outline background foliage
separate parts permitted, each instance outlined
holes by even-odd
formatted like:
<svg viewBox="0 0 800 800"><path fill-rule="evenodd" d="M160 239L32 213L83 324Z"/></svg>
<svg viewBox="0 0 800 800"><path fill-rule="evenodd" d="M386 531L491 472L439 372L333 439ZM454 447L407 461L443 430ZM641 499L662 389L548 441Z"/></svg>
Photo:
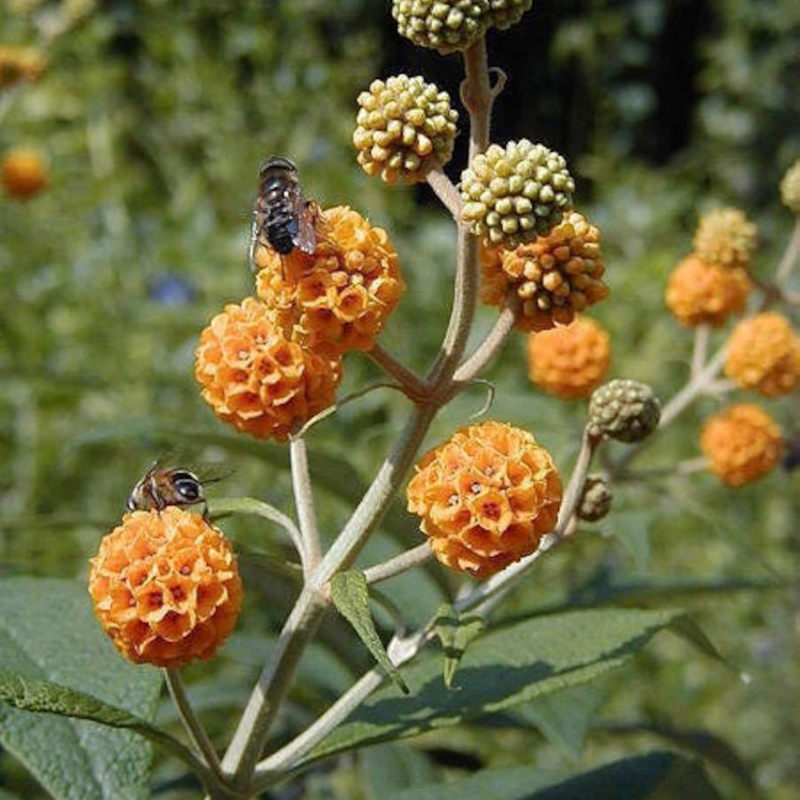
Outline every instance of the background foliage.
<svg viewBox="0 0 800 800"><path fill-rule="evenodd" d="M250 292L246 244L258 163L271 152L291 155L299 164L307 192L322 203L347 202L392 232L410 288L383 337L386 347L421 369L436 350L445 324L452 278L453 229L426 189L390 189L360 173L350 148L356 95L374 76L420 71L457 97L458 60L418 50L396 35L386 5L365 0L215 3L120 0L95 5L89 0L9 0L1 12L0 41L33 44L54 21L67 19L72 27L49 46L50 68L38 85L0 97L0 152L23 145L41 151L50 165L51 187L28 204L0 198L0 576L81 577L102 533L118 519L129 489L150 461L169 450L236 468L220 492L255 496L291 509L284 451L227 433L199 399L191 370L197 332L217 310ZM579 177L579 203L602 228L612 296L595 314L613 334L613 375L650 381L666 398L686 377L691 336L666 315L662 299L666 273L688 249L698 209L725 202L739 205L758 221L763 238L756 269L768 275L792 224L775 190L781 173L800 153L800 10L793 0L607 0L538 2L521 27L489 37L490 60L511 76L497 109L496 140L527 136L563 151ZM780 472L734 495L709 477L624 487L609 520L545 560L503 613L594 602L679 603L692 610L730 661L749 674L749 682L691 655L679 641L661 637L625 672L583 688L557 709L521 709L512 721L490 718L325 766L280 796L372 798L419 783L501 765L569 773L664 745L705 757L726 798L797 797L798 669L797 476ZM274 580L250 582L246 615L221 658L188 672L208 726L222 740L262 657L294 597L294 573L284 567L281 540L265 541L262 523L241 519L226 526L241 550L244 570L269 567ZM498 391L492 415L531 429L566 471L575 455L584 407L536 394L527 381L519 337L490 373ZM405 401L379 392L345 409L313 433L311 451L347 461L367 479L399 428ZM280 735L288 736L344 689L369 660L344 624L331 619L305 663ZM452 580L433 567L420 576L397 579L387 589L415 621L423 621L442 599ZM356 497L355 480L341 481L336 465L317 460L323 530L336 531ZM716 404L704 399L643 462L658 467L697 453L697 424ZM419 541L413 521L397 509L365 555L365 563ZM435 420L429 442L440 441L483 403L478 393L458 400ZM44 796L13 758L0 752L0 788L31 798ZM157 797L188 798L179 763L161 755L155 772ZM348 355L345 392L378 374L365 358ZM800 412L791 399L772 406L787 431L800 429ZM486 331L495 314L483 309L477 327Z"/></svg>

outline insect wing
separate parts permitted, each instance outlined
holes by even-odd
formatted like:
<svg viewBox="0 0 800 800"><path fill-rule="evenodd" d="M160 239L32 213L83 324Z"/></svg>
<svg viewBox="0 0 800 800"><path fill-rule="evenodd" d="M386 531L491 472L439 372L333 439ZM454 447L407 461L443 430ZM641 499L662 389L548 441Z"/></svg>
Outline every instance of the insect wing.
<svg viewBox="0 0 800 800"><path fill-rule="evenodd" d="M251 227L248 255L250 265L253 272L258 272L258 267L256 259L256 254L258 247L267 246L264 236L266 221L266 214L263 208L262 200L259 196L255 205Z"/></svg>
<svg viewBox="0 0 800 800"><path fill-rule="evenodd" d="M292 202L294 215L296 222L296 227L292 232L292 239L296 247L306 254L311 255L315 253L317 245L316 226L317 216L316 205L304 200L298 184L294 184L292 191Z"/></svg>

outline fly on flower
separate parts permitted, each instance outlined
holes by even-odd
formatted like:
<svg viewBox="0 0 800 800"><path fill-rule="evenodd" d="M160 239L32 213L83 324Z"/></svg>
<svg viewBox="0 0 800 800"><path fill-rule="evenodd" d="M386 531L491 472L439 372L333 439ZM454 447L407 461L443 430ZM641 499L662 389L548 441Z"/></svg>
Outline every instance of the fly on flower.
<svg viewBox="0 0 800 800"><path fill-rule="evenodd" d="M249 256L252 269L257 272L256 254L259 247L270 247L283 256L289 255L296 248L309 255L315 254L317 243L317 223L319 212L317 204L304 199L296 167L293 162L283 157L273 156L261 165L259 176L259 190L254 209L250 241Z"/></svg>
<svg viewBox="0 0 800 800"><path fill-rule="evenodd" d="M226 476L209 474L201 477L185 468L165 466L158 461L150 467L136 484L130 494L126 504L129 511L144 510L154 510L161 511L168 506L189 506L203 504L203 517L208 517L208 507L204 492L204 485L222 480Z"/></svg>

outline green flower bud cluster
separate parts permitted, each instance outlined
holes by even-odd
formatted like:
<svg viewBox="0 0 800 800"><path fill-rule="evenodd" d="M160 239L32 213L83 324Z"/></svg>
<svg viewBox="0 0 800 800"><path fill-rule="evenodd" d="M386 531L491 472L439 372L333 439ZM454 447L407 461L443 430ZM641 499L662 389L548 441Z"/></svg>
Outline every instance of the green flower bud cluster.
<svg viewBox="0 0 800 800"><path fill-rule="evenodd" d="M707 212L700 218L694 240L695 253L705 264L734 269L749 269L757 243L758 234L756 225L750 221L742 211L734 208L721 208Z"/></svg>
<svg viewBox="0 0 800 800"><path fill-rule="evenodd" d="M597 437L604 436L627 443L635 443L644 440L658 427L661 413L661 404L651 388L645 384L632 380L624 380L616 379L597 389L591 397L589 408L589 434Z"/></svg>
<svg viewBox="0 0 800 800"><path fill-rule="evenodd" d="M353 142L358 151L357 161L369 176L380 174L384 181L391 184L401 180L407 183L422 181L431 167L446 164L452 156L458 113L452 108L449 95L419 76L410 77L403 74L372 82L368 90L358 96L359 109Z"/></svg>
<svg viewBox="0 0 800 800"><path fill-rule="evenodd" d="M800 159L798 159L786 172L781 182L780 187L782 201L784 205L796 214L800 216Z"/></svg>
<svg viewBox="0 0 800 800"><path fill-rule="evenodd" d="M486 15L489 9L489 0L394 0L391 13L397 22L399 33L418 45L435 49L443 54L466 49L476 41L486 31Z"/></svg>
<svg viewBox="0 0 800 800"><path fill-rule="evenodd" d="M483 35L489 27L505 29L518 22L524 13L531 8L533 0L392 0L392 14L397 22L399 33L418 45L435 49L444 54L467 49Z"/></svg>
<svg viewBox="0 0 800 800"><path fill-rule="evenodd" d="M595 522L604 518L610 511L613 499L611 490L606 480L600 474L592 474L587 477L579 504L576 510L576 514L579 519L589 522Z"/></svg>
<svg viewBox="0 0 800 800"><path fill-rule="evenodd" d="M512 249L541 235L546 235L561 221L564 211L570 209L575 185L562 156L542 145L522 139L517 142L511 141L504 147L493 143L485 153L477 155L461 176L461 193L465 203L462 212L462 219L470 224L472 232L493 244Z"/></svg>

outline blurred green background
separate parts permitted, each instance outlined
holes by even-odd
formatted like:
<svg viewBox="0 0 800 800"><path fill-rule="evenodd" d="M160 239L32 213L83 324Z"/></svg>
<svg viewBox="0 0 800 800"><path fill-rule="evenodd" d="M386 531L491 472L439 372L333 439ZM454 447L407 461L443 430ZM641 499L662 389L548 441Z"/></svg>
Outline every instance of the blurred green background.
<svg viewBox="0 0 800 800"><path fill-rule="evenodd" d="M361 174L350 145L357 93L373 79L400 71L421 72L457 97L460 60L417 49L396 34L387 4L363 0L222 3L155 0L5 0L0 15L0 43L36 44L49 35L50 67L38 84L0 94L0 153L19 147L37 149L49 165L50 186L29 202L0 199L0 575L82 576L102 534L118 521L131 486L153 459L174 450L188 463L215 462L236 471L209 494L256 496L292 511L285 451L224 430L201 400L191 372L198 333L216 311L253 291L245 253L258 164L275 152L297 160L307 195L325 204L348 203L390 232L400 253L408 291L381 339L384 346L420 370L432 359L445 328L453 275L454 229L427 189L390 188ZM795 0L539 0L519 27L489 36L490 61L510 74L495 119L495 141L526 136L562 151L578 178L578 206L602 228L612 296L593 313L613 334L613 376L647 380L667 399L686 379L693 334L678 327L662 306L666 275L689 249L698 212L717 204L737 204L756 220L762 233L755 272L767 279L794 223L779 201L776 184L800 151L800 7ZM503 612L609 599L615 585L645 586L617 595L617 602L686 605L733 664L751 677L746 683L664 634L633 667L577 698L588 726L585 748L544 724L473 724L329 765L275 796L377 799L385 782L461 775L485 765L518 764L583 770L622 754L647 750L670 730L687 734L666 744L704 750L724 797L792 800L800 795L800 703L798 475L779 470L757 485L732 493L709 476L619 487L612 517L549 557ZM255 521L235 520L224 526L237 542L249 590L243 623L220 659L188 671L212 732L224 743L258 666L293 599L295 588L280 535ZM526 376L522 336L515 338L488 374L498 389L491 415L531 429L566 473L575 456L585 408L534 392ZM309 436L313 453L347 461L367 480L403 423L406 401L378 391L345 408ZM286 737L313 718L369 662L352 635L332 620L306 664L279 733ZM413 621L422 622L456 583L436 567L388 586ZM656 468L697 454L697 426L720 403L704 398L641 462ZM344 480L318 464L320 514L325 532L336 532L353 506L354 480ZM420 541L414 521L398 510L368 549L365 564ZM428 443L439 442L481 407L484 398L477 389L456 400L435 420ZM176 800L197 793L175 762L161 759L153 795ZM44 796L16 761L0 752L0 785L28 798ZM348 355L343 393L378 378L379 372L360 354ZM788 433L800 431L797 397L768 404ZM466 149L462 141L448 170L457 181ZM475 338L491 326L495 312L481 309ZM718 739L689 736L701 728Z"/></svg>

